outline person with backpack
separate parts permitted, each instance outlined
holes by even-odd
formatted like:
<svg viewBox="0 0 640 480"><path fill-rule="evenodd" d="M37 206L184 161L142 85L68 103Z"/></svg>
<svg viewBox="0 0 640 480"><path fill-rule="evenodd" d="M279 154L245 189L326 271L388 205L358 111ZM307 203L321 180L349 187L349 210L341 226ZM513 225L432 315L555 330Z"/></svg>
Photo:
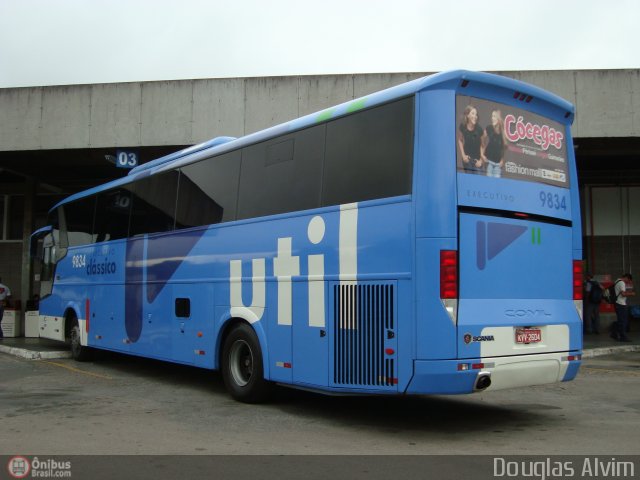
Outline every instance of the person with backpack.
<svg viewBox="0 0 640 480"><path fill-rule="evenodd" d="M614 283L615 307L616 315L617 319L610 335L615 340L627 342L632 341L627 335L629 308L626 302L627 297L635 295L635 293L632 287L627 288L627 284L632 285L632 275L629 273L625 273L622 277L617 279Z"/></svg>
<svg viewBox="0 0 640 480"><path fill-rule="evenodd" d="M8 300L11 296L11 292L7 286L2 284L2 280L0 277L0 340L4 339L3 338L3 333L1 324L4 312L4 309Z"/></svg>
<svg viewBox="0 0 640 480"><path fill-rule="evenodd" d="M583 326L585 334L599 334L600 316L599 311L603 296L603 289L599 282L595 280L592 274L588 273L586 275L584 302L584 317Z"/></svg>

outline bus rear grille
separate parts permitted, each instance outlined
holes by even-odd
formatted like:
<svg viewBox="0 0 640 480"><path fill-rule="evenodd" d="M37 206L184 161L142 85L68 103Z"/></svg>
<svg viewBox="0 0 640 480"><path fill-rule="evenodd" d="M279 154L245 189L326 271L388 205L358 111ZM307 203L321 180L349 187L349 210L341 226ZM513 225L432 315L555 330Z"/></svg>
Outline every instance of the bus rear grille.
<svg viewBox="0 0 640 480"><path fill-rule="evenodd" d="M333 340L333 380L335 385L348 385L386 387L394 387L397 383L396 373L395 304L395 289L393 284L343 284L333 286L334 331Z"/></svg>

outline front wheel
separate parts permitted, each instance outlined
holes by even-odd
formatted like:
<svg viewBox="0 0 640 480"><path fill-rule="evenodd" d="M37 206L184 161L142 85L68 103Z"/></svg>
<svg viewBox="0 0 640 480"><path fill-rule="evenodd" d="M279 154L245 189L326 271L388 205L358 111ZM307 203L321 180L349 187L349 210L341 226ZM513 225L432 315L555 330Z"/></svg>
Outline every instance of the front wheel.
<svg viewBox="0 0 640 480"><path fill-rule="evenodd" d="M79 326L75 320L70 332L70 343L72 358L77 361L81 362L90 360L92 355L90 354L92 353L90 348L81 344L80 330Z"/></svg>
<svg viewBox="0 0 640 480"><path fill-rule="evenodd" d="M270 393L271 384L264 379L264 373L261 348L257 336L250 325L243 323L233 328L225 340L222 356L222 373L225 385L230 394L235 399L247 403L258 403L266 400Z"/></svg>

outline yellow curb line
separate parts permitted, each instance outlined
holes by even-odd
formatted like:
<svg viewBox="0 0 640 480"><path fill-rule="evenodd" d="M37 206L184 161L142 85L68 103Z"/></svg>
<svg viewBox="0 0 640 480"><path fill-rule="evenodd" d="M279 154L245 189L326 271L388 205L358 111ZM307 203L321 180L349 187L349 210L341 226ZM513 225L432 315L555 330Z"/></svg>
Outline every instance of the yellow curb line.
<svg viewBox="0 0 640 480"><path fill-rule="evenodd" d="M66 365L60 363L43 360L40 362L49 364L63 368L73 372L82 374L95 377L109 380L113 380L113 377L108 376L89 372L79 369Z"/></svg>

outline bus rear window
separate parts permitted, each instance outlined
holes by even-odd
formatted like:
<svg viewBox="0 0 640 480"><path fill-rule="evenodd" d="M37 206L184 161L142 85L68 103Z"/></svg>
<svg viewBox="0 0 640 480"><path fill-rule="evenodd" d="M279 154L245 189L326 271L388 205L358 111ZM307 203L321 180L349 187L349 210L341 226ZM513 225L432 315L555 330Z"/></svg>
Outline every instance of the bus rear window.
<svg viewBox="0 0 640 480"><path fill-rule="evenodd" d="M522 109L473 97L458 95L456 99L456 155L458 172L500 178L505 178L542 183L555 186L569 188L569 180L565 130L562 124Z"/></svg>

